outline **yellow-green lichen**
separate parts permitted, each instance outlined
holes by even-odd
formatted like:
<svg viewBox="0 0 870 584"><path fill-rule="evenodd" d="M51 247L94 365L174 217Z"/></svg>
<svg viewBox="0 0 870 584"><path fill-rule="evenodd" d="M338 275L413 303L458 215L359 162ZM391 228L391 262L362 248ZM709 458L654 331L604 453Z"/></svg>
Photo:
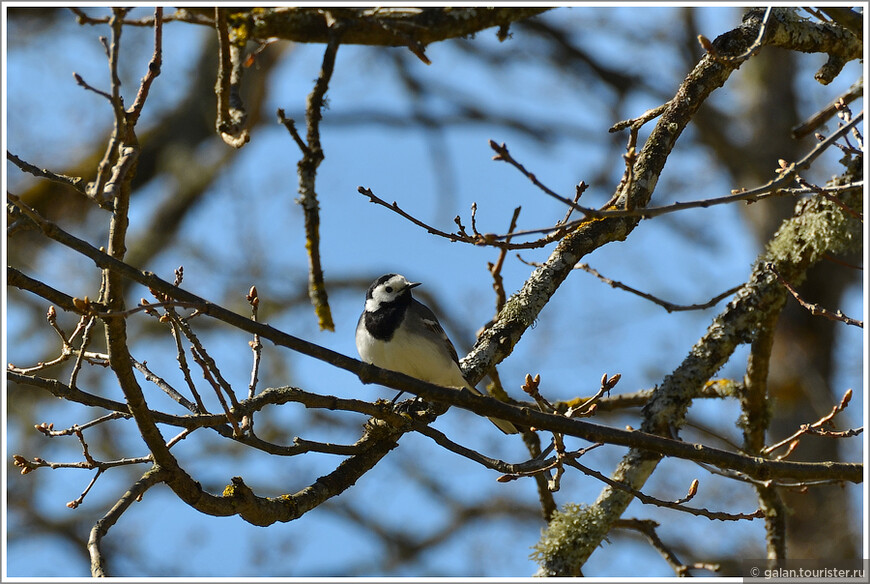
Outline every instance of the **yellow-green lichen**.
<svg viewBox="0 0 870 584"><path fill-rule="evenodd" d="M540 565L540 574L547 576L579 576L581 568L588 556L583 550L589 549L589 542L600 542L606 534L609 524L605 519L603 510L598 506L591 506L569 503L554 514L548 526L543 531L540 539L533 547L533 552L530 557Z"/></svg>

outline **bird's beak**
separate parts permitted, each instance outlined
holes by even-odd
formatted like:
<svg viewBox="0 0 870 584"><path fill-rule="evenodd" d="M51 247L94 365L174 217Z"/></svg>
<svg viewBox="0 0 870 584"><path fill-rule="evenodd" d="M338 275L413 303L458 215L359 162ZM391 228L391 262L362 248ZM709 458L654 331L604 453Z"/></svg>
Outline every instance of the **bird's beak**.
<svg viewBox="0 0 870 584"><path fill-rule="evenodd" d="M422 284L422 282L419 282L415 283L409 283L407 287L407 289L415 288L416 287Z"/></svg>

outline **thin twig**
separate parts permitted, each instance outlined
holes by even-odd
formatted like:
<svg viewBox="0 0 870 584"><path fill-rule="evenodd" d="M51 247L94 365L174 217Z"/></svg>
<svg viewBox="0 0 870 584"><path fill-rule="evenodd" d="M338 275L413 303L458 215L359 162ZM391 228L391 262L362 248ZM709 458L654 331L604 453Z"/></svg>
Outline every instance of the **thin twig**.
<svg viewBox="0 0 870 584"><path fill-rule="evenodd" d="M256 390L256 386L258 382L258 373L263 345L258 334L254 334L253 339L250 344L253 354L253 364L249 386L248 397L249 399L254 397ZM246 297L251 306L252 311L251 318L253 321L257 321L259 301L258 292L256 286L252 286Z"/></svg>
<svg viewBox="0 0 870 584"><path fill-rule="evenodd" d="M101 541L108 531L117 521L123 513L151 487L169 477L170 473L161 467L155 465L142 476L101 519L96 522L90 532L87 547L90 555L91 565L91 573L93 577L104 577L108 575L105 570L104 561L101 549Z"/></svg>
<svg viewBox="0 0 870 584"><path fill-rule="evenodd" d="M41 169L21 159L7 150L6 156L8 160L14 164L23 171L33 175L37 177L44 178L57 183L72 187L81 194L86 194L82 177L75 177L54 173L46 169Z"/></svg>
<svg viewBox="0 0 870 584"><path fill-rule="evenodd" d="M714 572L720 571L720 564L696 563L688 565L681 562L673 551L669 549L657 534L656 529L660 524L653 520L627 519L619 519L614 524L614 528L628 529L636 531L644 536L649 542L670 565L678 577L682 577L691 576L689 569L702 569Z"/></svg>
<svg viewBox="0 0 870 584"><path fill-rule="evenodd" d="M748 520L764 517L760 510L748 514L744 513L728 513L711 511L707 509L690 507L676 502L662 500L645 494L629 486L614 480L594 470L589 468L570 458L566 458L565 463L578 469L586 474L604 482L610 486L627 492L643 503L685 512L697 516L701 516L711 520L729 521Z"/></svg>
<svg viewBox="0 0 870 584"><path fill-rule="evenodd" d="M849 317L845 315L838 309L835 314L816 304L810 303L803 299L794 287L786 280L781 276L772 263L768 263L767 267L799 303L803 307L809 311L814 316L821 316L830 320L842 322L851 325L863 328L863 321L857 320Z"/></svg>
<svg viewBox="0 0 870 584"><path fill-rule="evenodd" d="M814 131L824 124L827 120L836 115L840 103L848 103L862 96L863 94L863 81L859 80L854 83L846 92L839 96L821 110L812 116L806 121L792 129L792 137L795 139L800 139Z"/></svg>
<svg viewBox="0 0 870 584"><path fill-rule="evenodd" d="M429 225L401 209L395 201L390 204L376 196L370 189L360 186L357 192L369 198L370 202L380 205L398 214L418 226L423 228L430 234L445 238L452 242L461 242L481 246L490 246L510 250L539 248L558 240L571 229L577 226L575 222L533 231L515 231L509 234L500 235L484 234L480 239L466 234L460 223L460 233L447 233ZM507 243L500 240L533 233L540 233L547 232L545 236L537 240L523 243Z"/></svg>
<svg viewBox="0 0 870 584"><path fill-rule="evenodd" d="M595 403L598 412L614 411L627 408L644 406L653 396L654 390L648 389L599 398ZM730 380L711 380L704 385L695 397L696 399L705 398L715 399L732 398L740 394L742 390L742 385ZM555 402L556 407L560 412L573 407L577 408L592 397L580 397L569 400Z"/></svg>
<svg viewBox="0 0 870 584"><path fill-rule="evenodd" d="M488 262L488 268L493 278L493 288L496 295L496 315L500 312L506 300L506 294L501 273L508 250L502 247L495 263ZM514 210L512 217L509 224L508 236L516 229L517 221L522 207L517 206ZM505 239L505 243L510 243L510 237Z"/></svg>
<svg viewBox="0 0 870 584"><path fill-rule="evenodd" d="M201 303L188 302L173 300L169 300L158 302L149 302L144 299L140 299L140 304L135 307L121 311L95 311L90 314L104 319L111 318L125 318L140 312L152 313L155 308L165 307L163 308L173 307L188 308L196 310L206 306Z"/></svg>
<svg viewBox="0 0 870 584"><path fill-rule="evenodd" d="M127 11L126 9L114 8L108 22L112 31L112 39L110 44L105 37L100 37L108 59L111 79L111 94L95 90L83 82L80 76L74 74L79 84L100 94L108 99L112 108L114 116L114 126L103 156L98 165L96 179L87 185L85 193L100 205L126 216L125 210L114 209L115 201L106 200L104 189L110 173L115 166L118 157L126 139L132 138L127 134L133 130L133 125L127 125L123 99L120 93L121 82L118 73L118 55L120 48L120 41L123 28L123 18ZM124 166L129 169L129 164Z"/></svg>
<svg viewBox="0 0 870 584"><path fill-rule="evenodd" d="M548 475L549 470L562 468L562 473L564 471L560 457L569 457L578 458L590 451L605 445L599 442L578 450L558 452L556 456L545 458L549 453L557 449L558 445L556 440L552 440L549 446L545 449L541 451L539 455L530 460L519 465L507 472L507 474L499 478L499 482L508 482L523 477L535 476L543 474ZM558 490L551 487L559 481L554 478L550 478L547 492L551 493Z"/></svg>
<svg viewBox="0 0 870 584"><path fill-rule="evenodd" d="M556 224L560 226L567 224L570 218L573 213L578 202L583 193L588 189L589 185L582 181L577 185L575 187L575 195L572 201L573 205L569 207L564 218Z"/></svg>
<svg viewBox="0 0 870 584"><path fill-rule="evenodd" d="M168 307L167 312L172 320L177 324L184 335L192 345L191 350L194 357L204 369L204 373L207 371L213 372L218 385L228 396L233 407L238 407L238 402L234 392L231 386L222 375L215 361L208 353L186 320L182 319L171 307Z"/></svg>
<svg viewBox="0 0 870 584"><path fill-rule="evenodd" d="M510 249L517 249L541 247L540 242L549 243L572 229L576 228L591 218L638 216L644 219L693 208L706 208L717 205L743 201L750 203L774 197L800 196L814 194L810 188L776 188L771 183L750 191L736 189L732 195L684 203L680 203L659 207L647 207L630 210L624 209L607 209L619 199L619 191L600 209L596 209L576 206L589 217L572 221L562 226L556 232L554 226L513 232L512 236L522 236L545 233L550 234L540 240L529 244L506 246ZM835 195L863 189L865 183L861 180L848 184L826 188L829 193ZM500 235L479 244L499 246L498 240L507 236Z"/></svg>
<svg viewBox="0 0 870 584"><path fill-rule="evenodd" d="M103 471L115 467L152 462L153 458L149 455L140 457L125 458L109 461L100 461L96 460L73 462L54 462L45 460L39 457L35 457L29 460L17 454L13 454L13 465L22 468L21 474L28 474L34 470L40 468L61 469L59 468L90 470L96 469Z"/></svg>
<svg viewBox="0 0 870 584"><path fill-rule="evenodd" d="M472 232L475 238L482 238L483 236L477 229L476 219L477 209L477 203L472 201L471 208L471 216L470 214Z"/></svg>
<svg viewBox="0 0 870 584"><path fill-rule="evenodd" d="M498 479L499 482L508 482L524 477L530 477L554 468L557 463L557 457L546 457L552 450L552 445L541 452L539 456L521 463L510 463L486 456L476 451L461 445L451 440L444 434L428 425L420 423L414 423L414 430L430 438L444 448L488 468L505 474ZM589 451L603 445L598 443L577 451L569 452L570 456L579 457Z"/></svg>
<svg viewBox="0 0 870 584"><path fill-rule="evenodd" d="M120 131L127 128L125 111L120 90L122 84L119 73L119 68L120 40L122 35L123 25L123 20L127 13L131 9L113 7L111 16L109 20L109 25L112 30L112 40L110 44L106 46L111 80L111 95L110 102L113 108L115 115L116 131Z"/></svg>
<svg viewBox="0 0 870 584"><path fill-rule="evenodd" d="M277 113L278 121L286 128L300 149L304 154L310 152L308 146L302 138L296 127L295 122L292 118L287 118L283 108L278 108Z"/></svg>
<svg viewBox="0 0 870 584"><path fill-rule="evenodd" d="M581 207L571 200L558 194L538 180L536 175L527 170L524 166L513 158L510 154L505 144L498 144L494 141L490 139L489 145L497 154L491 159L499 161L503 161L513 166L518 170L543 192L561 202L571 208L582 211Z"/></svg>
<svg viewBox="0 0 870 584"><path fill-rule="evenodd" d="M151 60L149 61L147 74L142 78L135 102L128 111L127 116L128 123L132 125L136 124L140 116L151 87L155 79L161 73L162 59L163 7L155 7L154 22L154 48Z"/></svg>
<svg viewBox="0 0 870 584"><path fill-rule="evenodd" d="M693 208L705 208L716 205L741 201L752 202L771 196L777 196L783 193L793 194L785 188L795 177L799 169L806 169L828 148L854 128L863 118L863 111L818 144L799 161L779 169L777 178L764 185L750 189L735 191L730 195L721 197L657 207L647 207L629 210L600 210L576 205L575 208L589 217L597 218L616 217L637 217L647 219L668 213ZM852 184L833 188L834 193L857 188L863 188L863 180Z"/></svg>
<svg viewBox="0 0 870 584"><path fill-rule="evenodd" d="M254 334L252 339L249 343L253 353L253 361L251 374L248 391L248 399L253 398L256 392L256 388L258 381L258 375L263 345L258 334ZM252 286L245 298L251 306L251 319L256 322L258 314L259 298L256 286ZM253 415L243 416L241 424L242 430L252 434L253 430Z"/></svg>
<svg viewBox="0 0 870 584"><path fill-rule="evenodd" d="M31 367L19 367L11 363L7 364L7 370L23 374L31 374L46 368L54 366L64 362L75 354L76 360L71 376L70 383L73 388L80 367L83 361L103 366L107 366L107 356L103 354L85 351L85 347L89 341L89 335L83 335L82 349L75 349L72 344L79 332L84 331L89 332L94 320L90 317L84 316L80 319L74 332L67 338L65 334L56 324L54 308L50 307L46 314L50 326L55 330L62 340L61 354L56 358L45 362L41 361Z"/></svg>
<svg viewBox="0 0 870 584"><path fill-rule="evenodd" d="M539 502L543 519L548 523L550 523L558 510L554 495L549 489L549 485L552 478L549 471L543 471L532 475L538 495ZM542 449L540 436L536 432L528 431L521 434L524 444L533 460L541 460L551 452L554 446L552 440L547 447ZM506 480L502 478L498 480Z"/></svg>
<svg viewBox="0 0 870 584"><path fill-rule="evenodd" d="M594 414L597 408L598 402L615 387L621 378L621 374L618 373L612 376L608 377L607 373L604 373L601 378L599 390L591 397L585 400L576 407L572 406L568 408L565 415L569 417L580 416L590 416Z"/></svg>
<svg viewBox="0 0 870 584"><path fill-rule="evenodd" d="M185 408L193 413L203 413L197 406L182 395L161 377L152 372L146 364L133 359L133 366L138 370L144 374L145 380L153 383L170 397Z"/></svg>
<svg viewBox="0 0 870 584"><path fill-rule="evenodd" d="M166 446L168 449L173 447L176 444L190 435L195 429L186 428L178 434L166 442Z"/></svg>
<svg viewBox="0 0 870 584"><path fill-rule="evenodd" d="M663 307L668 312L699 310L710 308L714 306L724 299L731 296L742 288L742 284L733 287L723 292L706 302L687 305L679 305L658 298L648 293L643 292L620 282L605 277L585 263L580 263L574 269L581 269L595 276L612 287L624 290L637 295Z"/></svg>
<svg viewBox="0 0 870 584"><path fill-rule="evenodd" d="M808 428L806 433L823 437L840 438L845 438L857 436L864 432L864 427L859 427L857 428L852 428L847 430L839 431L827 430L823 428Z"/></svg>
<svg viewBox="0 0 870 584"><path fill-rule="evenodd" d="M129 413L113 412L83 424L78 424L63 430L53 430L53 423L44 423L34 426L36 430L48 437L55 437L72 435L77 430L84 430L104 422L119 419L128 419L132 417Z"/></svg>
<svg viewBox="0 0 870 584"><path fill-rule="evenodd" d="M769 20L774 7L768 7L762 19L755 41L746 48L743 53L733 56L723 55L718 53L707 38L702 35L698 35L699 43L710 56L712 58L718 62L732 66L739 66L739 63L752 56L760 50Z"/></svg>
<svg viewBox="0 0 870 584"><path fill-rule="evenodd" d="M679 305L660 299L655 296L606 277L601 274L595 269L584 263L576 264L575 269L583 270L595 276L600 280L614 288L621 289L646 299L662 307L668 312L688 311L695 310L701 310L713 307L721 301L737 292L744 285L739 285L731 288L721 293L705 303L686 305ZM528 265L537 267L541 265L536 262L529 262L518 256L519 260Z"/></svg>
<svg viewBox="0 0 870 584"><path fill-rule="evenodd" d="M650 121L660 116L667 108L671 102L669 101L660 105L645 112L636 118L621 121L613 125L608 131L610 133L614 133L630 127L638 129Z"/></svg>
<svg viewBox="0 0 870 584"><path fill-rule="evenodd" d="M175 319L171 319L171 331L176 344L176 358L186 383L192 394L197 405L199 413L208 413L208 410L201 398L192 377L181 338L182 334L178 323Z"/></svg>
<svg viewBox="0 0 870 584"><path fill-rule="evenodd" d="M61 340L65 351L71 344L65 332L58 326L56 319L57 314L55 307L50 305L46 313L46 319L52 329L57 333ZM86 317L82 317L81 321Z"/></svg>
<svg viewBox="0 0 870 584"><path fill-rule="evenodd" d="M96 321L96 319L92 317L82 317L86 322L85 326L83 327L82 340L72 372L71 372L69 384L72 387L76 387L76 383L77 377L83 363L87 347L90 341L90 333Z"/></svg>
<svg viewBox="0 0 870 584"><path fill-rule="evenodd" d="M846 205L836 196L830 193L828 189L810 183L798 174L795 179L801 186L808 189L832 202L845 212L863 221L863 214Z"/></svg>
<svg viewBox="0 0 870 584"><path fill-rule="evenodd" d="M78 498L74 500L67 503L66 506L71 509L76 509L83 501L85 497L101 475L103 470L99 468L87 486Z"/></svg>
<svg viewBox="0 0 870 584"><path fill-rule="evenodd" d="M77 23L81 25L102 25L109 23L110 17L95 18L88 15L79 8L73 7L67 8L76 15ZM123 19L122 23L126 26L151 27L155 25L154 17L144 17L140 19ZM164 16L161 16L160 19L162 23L177 21L191 22L192 20L187 16L180 18L176 13ZM202 25L206 22L198 22Z"/></svg>
<svg viewBox="0 0 870 584"><path fill-rule="evenodd" d="M805 424L797 431L790 436L762 450L760 454L768 455L780 448L784 446L792 443L804 434L813 433L817 433L822 434L817 430L821 430L824 425L830 423L834 417L848 406L852 396L852 390L848 389L844 394L839 404L835 405L829 413L810 425Z"/></svg>
<svg viewBox="0 0 870 584"><path fill-rule="evenodd" d="M459 241L471 242L472 238L442 231L435 228L419 220L401 209L395 201L390 205L375 195L371 190L360 185L357 192L369 198L371 202L385 207L400 215L409 221L425 229L428 233L442 237L454 242Z"/></svg>
<svg viewBox="0 0 870 584"><path fill-rule="evenodd" d="M233 427L233 431L234 436L241 436L242 432L235 416L224 398L222 390L223 384L215 380L215 377L222 379L212 359L206 354L201 353L198 347L195 346L191 348L191 353L195 362L199 365L206 380L212 387L220 404L223 409L227 419ZM233 399L234 395L230 389L226 389L226 393ZM215 370L211 369L214 364Z"/></svg>
<svg viewBox="0 0 870 584"><path fill-rule="evenodd" d="M19 367L11 363L7 364L7 370L24 375L28 375L59 364L68 360L74 353L73 351L63 353L58 357L49 361L39 361L36 365L29 367ZM109 365L105 358L105 354L86 352L84 358L93 364L97 364L103 366Z"/></svg>
<svg viewBox="0 0 870 584"><path fill-rule="evenodd" d="M85 89L103 97L111 102L113 96L107 92L97 89L91 85L86 82L80 74L73 72L74 78L77 84Z"/></svg>

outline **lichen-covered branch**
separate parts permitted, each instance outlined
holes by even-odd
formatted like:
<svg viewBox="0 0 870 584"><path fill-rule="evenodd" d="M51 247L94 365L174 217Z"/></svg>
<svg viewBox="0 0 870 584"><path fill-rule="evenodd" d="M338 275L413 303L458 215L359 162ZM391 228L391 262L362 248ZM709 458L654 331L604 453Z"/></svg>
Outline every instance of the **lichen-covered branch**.
<svg viewBox="0 0 870 584"><path fill-rule="evenodd" d="M639 217L618 216L597 220L586 220L561 240L545 263L533 272L518 292L508 299L494 325L481 336L472 351L462 362L467 376L472 382L480 380L487 370L507 357L528 327L534 322L543 308L580 259L594 250L608 243L624 240L639 222ZM668 105L637 157L633 172L634 179L628 185L628 190L615 193L618 207L637 208L646 206L652 195L660 174L677 139L708 95L724 84L733 69L707 57L691 72ZM754 38L741 28L728 33Z"/></svg>
<svg viewBox="0 0 870 584"><path fill-rule="evenodd" d="M644 408L644 431L668 436L684 422L687 409L692 400L740 344L752 342L757 336L761 326L783 307L787 292L765 266L771 261L790 281L801 282L807 269L827 253L835 255L860 246L862 232L860 222L823 198L817 197L794 218L783 224L754 268L745 286L713 321L704 337L697 342L681 365L663 381ZM711 91L722 85L733 70L708 53L688 76L669 105L638 157L633 186L623 199L645 204L676 138ZM545 534L546 552L538 555L542 572L549 575L567 575L576 574L632 500L631 494L608 487L603 490L594 504L582 509L584 530L564 538L554 538ZM764 41L799 50L834 51L827 42L827 28L816 36L817 28L796 29L794 20L787 16L773 24ZM618 464L613 479L639 490L656 467L661 457L650 452L634 449ZM742 49L757 38L759 12L750 10L742 26L719 37L713 44L718 52L741 54ZM575 255L559 255L561 243L545 266L532 275L542 279L545 293L563 279L566 260L576 262ZM526 314L541 302L535 294L542 293L527 284L518 295L516 308ZM497 352L490 349L491 359L501 356L503 344L511 347L523 329L513 326L510 337L502 334ZM861 208L862 192L852 192L843 197L843 202L854 208ZM595 241L588 238L575 247L581 251ZM522 302L525 292L531 301ZM847 176L848 181L862 176ZM618 224L623 230L630 225Z"/></svg>
<svg viewBox="0 0 870 584"><path fill-rule="evenodd" d="M860 245L862 229L859 221L822 198L817 198L799 215L783 224L754 268L746 285L715 319L704 336L697 342L681 365L662 382L644 408L643 431L667 435L684 422L687 409L692 400L740 344L752 342L773 313L780 311L788 293L765 266L771 261L791 277L800 281L809 267L827 253L834 254L843 253ZM633 498L624 491L606 488L588 511L596 516L594 530L587 531L580 542L570 539L571 547L552 546L542 567L547 574L570 574L585 562ZM661 457L650 452L633 449L617 466L613 479L640 489L657 465ZM856 194L848 203L860 207L861 194Z"/></svg>
<svg viewBox="0 0 870 584"><path fill-rule="evenodd" d="M302 159L298 162L299 188L300 197L297 202L303 207L305 220L306 248L309 265L308 287L310 299L314 307L320 329L334 331L334 324L329 303L320 256L320 225L319 206L315 186L317 169L324 158L324 154L320 139L320 123L325 102L325 97L334 68L341 35L340 29L334 28L325 50L320 73L311 92L308 97L306 107L307 137Z"/></svg>

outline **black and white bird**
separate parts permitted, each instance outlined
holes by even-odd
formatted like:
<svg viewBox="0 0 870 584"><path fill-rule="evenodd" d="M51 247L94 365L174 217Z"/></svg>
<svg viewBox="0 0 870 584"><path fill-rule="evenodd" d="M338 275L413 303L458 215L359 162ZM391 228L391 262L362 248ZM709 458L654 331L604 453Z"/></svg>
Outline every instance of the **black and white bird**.
<svg viewBox="0 0 870 584"><path fill-rule="evenodd" d="M361 315L356 330L356 346L362 360L376 366L405 374L444 387L465 388L478 395L483 394L467 382L460 368L456 351L433 312L426 306L412 297L411 290L421 283L410 283L404 276L397 274L386 274L375 280L367 291L364 311ZM489 418L499 429L508 434L518 433L516 427L508 421Z"/></svg>

